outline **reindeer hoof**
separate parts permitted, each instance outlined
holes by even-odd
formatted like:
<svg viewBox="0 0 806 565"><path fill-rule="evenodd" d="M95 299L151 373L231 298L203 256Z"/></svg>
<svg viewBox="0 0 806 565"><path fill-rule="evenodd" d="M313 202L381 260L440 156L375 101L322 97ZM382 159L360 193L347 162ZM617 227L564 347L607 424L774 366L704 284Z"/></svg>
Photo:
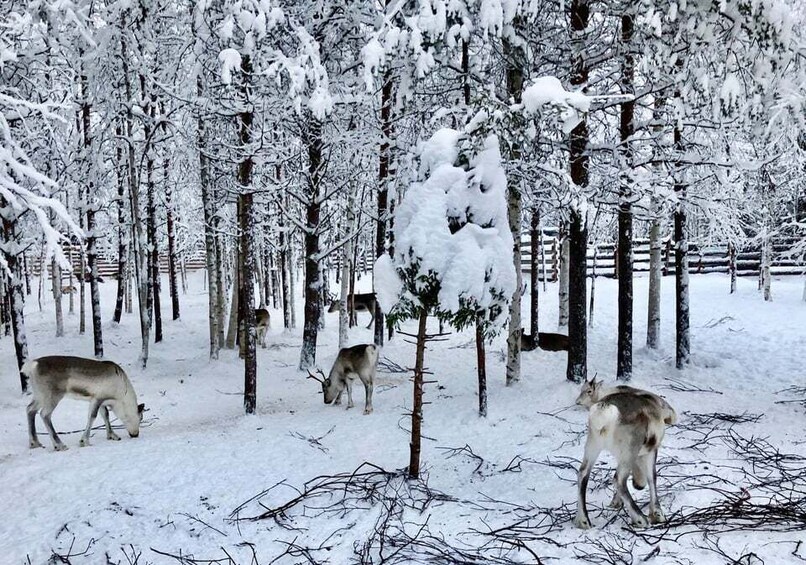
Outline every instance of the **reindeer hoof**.
<svg viewBox="0 0 806 565"><path fill-rule="evenodd" d="M666 522L666 519L664 515L661 510L657 510L649 514L649 522L652 524L660 524Z"/></svg>
<svg viewBox="0 0 806 565"><path fill-rule="evenodd" d="M111 433L107 435L107 439L110 440L115 441L119 441L121 440L120 436L117 435L113 433Z"/></svg>
<svg viewBox="0 0 806 565"><path fill-rule="evenodd" d="M89 440L84 438L81 438L79 445L81 447L85 447L90 445Z"/></svg>
<svg viewBox="0 0 806 565"><path fill-rule="evenodd" d="M619 509L623 508L623 503L622 499L618 497L614 497L614 499L610 502L609 507L610 508L615 509Z"/></svg>
<svg viewBox="0 0 806 565"><path fill-rule="evenodd" d="M65 451L69 449L67 445L63 444L58 444L54 446L54 450L57 451Z"/></svg>
<svg viewBox="0 0 806 565"><path fill-rule="evenodd" d="M348 404L346 407L347 411L348 410L354 407L354 405L352 404Z"/></svg>
<svg viewBox="0 0 806 565"><path fill-rule="evenodd" d="M36 441L30 441L29 444L29 448L32 449L40 448L44 448L44 447L38 440Z"/></svg>
<svg viewBox="0 0 806 565"><path fill-rule="evenodd" d="M638 528L647 528L649 525L647 518L642 515L633 518L632 523L633 527Z"/></svg>
<svg viewBox="0 0 806 565"><path fill-rule="evenodd" d="M591 529L592 526L587 516L581 515L577 515L574 520L574 524L576 528L583 529Z"/></svg>
<svg viewBox="0 0 806 565"><path fill-rule="evenodd" d="M366 407L363 413L365 414L363 415L368 415L372 413L373 411L374 410L370 407L367 408Z"/></svg>

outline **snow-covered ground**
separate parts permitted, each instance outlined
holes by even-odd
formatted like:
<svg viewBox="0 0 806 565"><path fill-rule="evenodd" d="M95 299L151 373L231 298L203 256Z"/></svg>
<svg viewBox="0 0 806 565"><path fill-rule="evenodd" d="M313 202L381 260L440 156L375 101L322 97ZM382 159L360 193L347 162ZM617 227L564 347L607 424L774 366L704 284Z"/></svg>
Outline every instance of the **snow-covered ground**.
<svg viewBox="0 0 806 565"><path fill-rule="evenodd" d="M363 389L357 382L355 410L323 405L318 385L296 370L302 329L284 333L275 310L267 348L259 351L258 415L246 417L242 408L242 366L235 353L226 350L218 362L207 361L206 296L198 273L182 299L182 320L165 322L165 342L152 346L148 369L138 368L139 328L135 315L127 315L120 326L104 323L106 357L122 364L148 410L140 437L111 443L96 429L90 447L78 448L79 433L86 421L87 404L67 399L57 408L53 420L70 450L54 453L46 436L41 437L48 449L28 449L25 409L28 400L20 395L11 338L0 338L0 564L45 563L56 553L75 563L178 563L169 554L222 563L267 563L287 551L278 563L352 563L377 526L381 510L406 484L393 478L374 503L351 502L353 510L321 514L322 499L289 509L280 520L231 521L231 513L250 498L281 482L261 500L268 505L288 501L312 477L352 472L365 461L393 472L408 464L408 412L412 394L406 373L379 372L372 415L362 416ZM551 563L610 562L692 563L752 562L752 552L768 564L806 560L806 526L798 533L737 532L707 535L684 527L674 528L658 543L627 530L626 514L606 508L613 491L601 479L611 476L612 458L603 455L592 478L589 502L594 530L577 531L569 519L576 500L575 480L586 414L572 405L578 389L565 381L565 353L525 352L522 378L518 386L504 387L503 341L497 340L488 350L489 418L477 417L474 337L468 331L432 345L425 357L435 382L427 385L422 459L428 486L452 500L433 500L422 513L406 507L393 517L411 535L450 547L488 556L473 562L537 561L531 552ZM706 437L701 427L682 427L704 413L761 415L757 421L732 426L743 437L763 437L782 452L806 457L805 412L795 392L777 392L792 386L806 386L806 304L801 299L803 281L794 277L773 281L774 303L763 303L754 280L740 280L737 294L729 296L725 275L691 276L693 365L680 372L673 367L673 279L663 279L663 350L651 354L644 349L647 278L635 279L635 384L664 394L680 415L681 426L670 430L661 450L659 491L667 517L709 505L724 492L739 493L748 486L739 455L731 453L725 424ZM616 342L615 280L597 279L595 322L589 333L589 371L609 380L614 375ZM57 353L89 356L93 353L91 332L79 337L77 315L66 316L67 337L55 339L49 299L40 313L34 296L26 310L31 357ZM327 370L337 351L337 314L329 314L317 353L318 364ZM541 331L555 331L557 315L556 285L541 294ZM381 355L404 367L413 365L413 346L398 335ZM370 547L364 563L413 554L414 543L407 547ZM114 283L102 285L105 320L111 317ZM512 547L513 531L526 541L526 548L503 554L495 548ZM371 331L359 327L350 335L354 343L371 341ZM238 515L253 516L264 510L253 500ZM446 449L467 447L482 460ZM689 480L696 473L711 476L710 482ZM683 391L693 384L706 391ZM674 533L692 532L673 541ZM489 533L502 528L503 538Z"/></svg>

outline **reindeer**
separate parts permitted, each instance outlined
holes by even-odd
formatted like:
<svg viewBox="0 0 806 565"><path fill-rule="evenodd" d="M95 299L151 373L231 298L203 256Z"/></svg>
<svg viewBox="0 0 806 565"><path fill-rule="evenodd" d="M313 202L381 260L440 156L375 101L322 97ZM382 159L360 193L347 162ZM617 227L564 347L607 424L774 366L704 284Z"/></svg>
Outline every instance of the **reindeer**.
<svg viewBox="0 0 806 565"><path fill-rule="evenodd" d="M370 321L366 328L370 328L375 320L376 300L376 294L374 293L358 293L349 295L347 301L349 311L351 304L354 311L366 311L370 313ZM340 310L340 299L332 299L328 310L329 314Z"/></svg>
<svg viewBox="0 0 806 565"><path fill-rule="evenodd" d="M563 334L553 333L538 332L538 338L536 343L533 335L524 333L521 329L521 347L522 351L531 351L538 348L548 351L568 351L568 336Z"/></svg>
<svg viewBox="0 0 806 565"><path fill-rule="evenodd" d="M91 427L100 410L106 426L108 440L121 440L112 430L109 418L109 407L123 423L131 437L138 437L144 409L143 403L138 405L136 393L123 369L114 362L66 356L48 356L26 362L20 371L31 381L33 399L27 408L30 448L43 447L36 436L35 417L38 410L51 436L55 450L60 451L68 449L55 430L51 420L51 414L65 395L89 401L90 405L88 422L79 446L88 446Z"/></svg>
<svg viewBox="0 0 806 565"><path fill-rule="evenodd" d="M259 308L255 310L257 333L257 339L263 349L266 347L266 337L267 331L270 327L270 314L267 308Z"/></svg>
<svg viewBox="0 0 806 565"><path fill-rule="evenodd" d="M635 526L645 527L650 523L660 523L666 520L657 502L657 454L665 433L665 427L676 423L676 412L663 398L650 392L624 385L605 389L593 379L584 383L576 404L590 407L588 422L588 432L583 460L578 473L578 501L577 512L574 522L577 527L585 529L592 527L586 507L586 493L589 476L595 462L602 450L607 450L616 458L615 491L611 506L615 508L625 507ZM627 480L631 474L634 488L642 489L649 485L650 502L648 521L628 491Z"/></svg>
<svg viewBox="0 0 806 565"><path fill-rule="evenodd" d="M364 415L369 414L373 412L372 399L375 376L379 354L379 348L373 344L361 344L340 350L327 378L325 378L321 370L317 370L321 378L310 372L308 377L321 383L325 404L340 404L343 391L346 387L348 399L347 410L354 406L352 396L352 383L356 376L360 378L365 388L366 397Z"/></svg>

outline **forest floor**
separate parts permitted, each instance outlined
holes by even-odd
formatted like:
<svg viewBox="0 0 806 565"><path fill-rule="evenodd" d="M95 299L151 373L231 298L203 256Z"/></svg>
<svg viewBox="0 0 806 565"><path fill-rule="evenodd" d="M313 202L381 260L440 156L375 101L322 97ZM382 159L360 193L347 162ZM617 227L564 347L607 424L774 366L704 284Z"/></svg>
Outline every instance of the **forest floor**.
<svg viewBox="0 0 806 565"><path fill-rule="evenodd" d="M138 368L139 327L136 315L126 315L120 325L104 322L105 356L124 366L147 409L140 438L108 442L97 421L90 448L77 447L88 404L67 399L55 411L54 422L70 449L55 453L44 435L45 449L28 449L24 398L20 394L11 338L0 338L0 563L145 564L394 563L590 563L773 564L806 562L806 368L806 302L801 301L803 280L793 277L773 280L773 303L764 303L753 280L739 280L738 294L729 295L726 275L691 276L692 364L680 372L674 368L673 278L663 279L661 350L644 350L647 278L636 278L634 385L662 393L678 411L680 423L669 430L660 452L659 493L669 524L640 531L632 530L624 512L609 509L613 458L603 454L592 476L588 500L594 530L575 530L576 470L583 450L586 413L573 404L579 388L565 380L566 354L536 351L523 354L523 376L516 386L504 387L504 339L498 338L488 349L489 417L478 418L473 333L454 333L425 353L433 382L426 385L422 481L407 482L400 472L408 464L410 376L393 368L413 366L414 346L399 335L381 351L383 364L376 381L373 415L363 415L363 387L356 382L356 409L323 405L319 385L297 370L301 329L283 333L280 312L273 309L267 349L259 350L258 414L243 416L243 370L235 352L223 351L220 361L209 362L205 292L198 272L182 299L182 320L165 322L165 341L152 346L147 370ZM597 278L595 318L589 334L589 374L612 381L616 363L616 281ZM31 357L52 354L92 355L92 334L78 335L78 315L66 316L67 336L55 339L51 298L40 312L34 295L25 310ZM337 314L329 314L316 351L319 365L327 371L337 352ZM556 284L541 292L541 331L556 331ZM102 284L104 320L111 318L115 283ZM351 343L371 342L371 330L351 329ZM640 504L647 503L646 491L636 493Z"/></svg>

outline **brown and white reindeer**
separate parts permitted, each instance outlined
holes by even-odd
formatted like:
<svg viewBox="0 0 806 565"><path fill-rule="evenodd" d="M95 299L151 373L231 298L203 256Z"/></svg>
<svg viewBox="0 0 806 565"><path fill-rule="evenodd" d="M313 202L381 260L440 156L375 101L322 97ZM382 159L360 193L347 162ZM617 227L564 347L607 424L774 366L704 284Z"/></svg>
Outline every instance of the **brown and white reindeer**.
<svg viewBox="0 0 806 565"><path fill-rule="evenodd" d="M30 380L33 397L27 408L30 448L43 447L36 435L35 418L38 411L50 434L56 451L68 449L56 432L51 420L51 414L64 396L90 401L90 406L87 426L80 440L80 446L88 446L91 427L100 410L106 426L108 440L121 440L112 430L108 412L110 408L123 423L131 437L138 437L144 408L143 404L138 405L135 390L122 368L114 362L67 356L49 356L27 361L20 371Z"/></svg>
<svg viewBox="0 0 806 565"><path fill-rule="evenodd" d="M262 307L255 310L257 334L257 340L263 349L266 347L266 336L267 332L270 327L270 314L267 308Z"/></svg>
<svg viewBox="0 0 806 565"><path fill-rule="evenodd" d="M342 394L346 388L348 400L347 409L354 407L352 396L352 384L356 376L362 381L366 394L364 414L369 414L373 411L372 398L379 354L379 348L373 344L361 344L340 350L327 378L319 369L320 378L309 371L309 377L321 383L325 404L340 404Z"/></svg>
<svg viewBox="0 0 806 565"><path fill-rule="evenodd" d="M666 426L675 424L677 417L675 411L663 398L651 392L624 385L606 388L594 379L584 383L576 403L590 408L588 418L588 432L583 459L578 473L578 505L574 523L578 527L587 529L591 527L586 505L586 492L589 475L602 449L609 452L616 458L615 491L611 506L615 508L625 507L634 525L641 527L666 521L657 500L657 472L656 468L658 451L664 437ZM642 489L649 485L650 502L648 519L642 512L629 492L626 481L631 475L635 488Z"/></svg>
<svg viewBox="0 0 806 565"><path fill-rule="evenodd" d="M357 312L365 311L370 313L370 320L366 328L370 328L375 320L376 300L376 294L374 293L357 293L349 295L347 301L349 310L350 305L353 305L354 311ZM328 309L329 314L340 310L340 299L332 299Z"/></svg>

